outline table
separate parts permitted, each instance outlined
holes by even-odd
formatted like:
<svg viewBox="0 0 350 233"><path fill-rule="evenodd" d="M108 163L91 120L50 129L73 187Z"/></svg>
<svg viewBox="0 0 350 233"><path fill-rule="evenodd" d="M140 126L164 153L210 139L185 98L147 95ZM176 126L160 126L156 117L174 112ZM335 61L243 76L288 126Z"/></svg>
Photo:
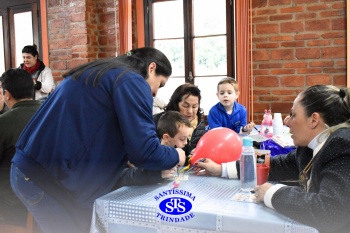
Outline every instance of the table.
<svg viewBox="0 0 350 233"><path fill-rule="evenodd" d="M261 203L256 203L242 202L230 200L234 195L240 191L239 186L239 180L230 180L218 177L197 176L190 172L187 180L181 181L178 189L172 189L172 181L157 185L125 187L119 189L97 199L94 204L94 208L90 233L112 233L116 232L139 233L157 233L190 232L194 233L233 232L251 233L262 232L277 233L281 232L290 233L294 232L303 233L318 233L316 229L301 224L280 214ZM186 215L182 215L184 221L186 216L189 216L187 221L177 222L171 222L160 219L160 214L167 215L160 210L159 203L173 196L175 200L177 195L173 194L167 195L160 197L162 193L172 192L168 190L176 190L185 193L192 204L192 209ZM184 194L179 196L186 197Z"/></svg>

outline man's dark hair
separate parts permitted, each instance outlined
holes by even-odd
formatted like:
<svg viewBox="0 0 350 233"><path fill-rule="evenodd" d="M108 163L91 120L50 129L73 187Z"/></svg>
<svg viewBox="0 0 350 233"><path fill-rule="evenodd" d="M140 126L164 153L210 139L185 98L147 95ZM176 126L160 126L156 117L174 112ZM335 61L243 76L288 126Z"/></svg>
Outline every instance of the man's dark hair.
<svg viewBox="0 0 350 233"><path fill-rule="evenodd" d="M12 97L17 100L27 98L33 98L34 94L34 85L32 77L30 73L25 70L19 69L10 69L6 71L5 71L0 78L1 84L2 82L3 93L5 93L5 89L6 90L11 93Z"/></svg>

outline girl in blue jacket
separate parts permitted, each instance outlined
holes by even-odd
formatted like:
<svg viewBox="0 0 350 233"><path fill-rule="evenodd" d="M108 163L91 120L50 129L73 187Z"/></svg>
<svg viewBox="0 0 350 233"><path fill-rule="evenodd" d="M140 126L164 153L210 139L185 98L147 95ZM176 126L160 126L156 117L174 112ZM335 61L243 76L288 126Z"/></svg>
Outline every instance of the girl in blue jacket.
<svg viewBox="0 0 350 233"><path fill-rule="evenodd" d="M157 49L146 47L129 51L127 54L118 57L94 61L73 69L64 75L64 79L58 87L48 98L27 125L17 143L11 171L11 183L13 190L33 215L43 233L74 232L74 233L89 232L93 203L95 199L112 191L116 184L120 183L120 178L128 160L137 167L149 170L164 170L173 168L177 165L183 165L185 161L185 154L183 150L161 145L157 136L152 116L152 107L153 99L159 88L164 86L172 72L171 64L165 55Z"/></svg>

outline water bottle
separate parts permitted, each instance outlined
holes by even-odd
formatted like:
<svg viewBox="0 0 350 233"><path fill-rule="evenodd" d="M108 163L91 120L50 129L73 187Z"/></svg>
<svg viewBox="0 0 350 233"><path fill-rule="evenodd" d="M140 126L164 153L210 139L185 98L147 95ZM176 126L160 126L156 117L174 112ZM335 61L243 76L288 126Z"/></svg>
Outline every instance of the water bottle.
<svg viewBox="0 0 350 233"><path fill-rule="evenodd" d="M244 137L243 140L243 146L242 153L240 157L240 176L241 190L244 191L249 191L253 190L256 186L257 185L256 164L256 160L255 151L254 151L252 138L248 137Z"/></svg>

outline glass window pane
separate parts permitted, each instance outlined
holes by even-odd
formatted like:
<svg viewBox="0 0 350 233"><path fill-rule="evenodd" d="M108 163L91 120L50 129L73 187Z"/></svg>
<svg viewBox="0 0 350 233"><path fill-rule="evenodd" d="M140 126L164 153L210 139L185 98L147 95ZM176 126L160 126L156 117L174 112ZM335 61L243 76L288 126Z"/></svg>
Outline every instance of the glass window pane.
<svg viewBox="0 0 350 233"><path fill-rule="evenodd" d="M219 101L216 95L217 91L217 85L220 80L227 76L220 76L216 77L197 77L195 80L195 84L201 91L201 98L202 96L201 103L201 107L204 111L204 115L208 115L210 108L215 105Z"/></svg>
<svg viewBox="0 0 350 233"><path fill-rule="evenodd" d="M165 38L176 38L183 37L184 30L183 15L183 5L182 1L171 1L167 2L159 2L153 4L153 21L154 25L153 29L154 33L154 39Z"/></svg>
<svg viewBox="0 0 350 233"><path fill-rule="evenodd" d="M194 39L195 50L194 52L195 76L221 75L227 75L227 66L226 43L226 36L216 36L218 37L198 38Z"/></svg>
<svg viewBox="0 0 350 233"><path fill-rule="evenodd" d="M2 20L2 16L0 16L0 26L1 24L0 31L0 74L2 74L5 70L5 64L4 49L3 32L3 26L2 28L3 23Z"/></svg>
<svg viewBox="0 0 350 233"><path fill-rule="evenodd" d="M22 52L21 52L24 46L29 45L33 45L33 39L32 18L32 14L29 10L28 12L18 13L14 14L14 23L15 33L16 63L16 67L18 67L23 61L22 56Z"/></svg>
<svg viewBox="0 0 350 233"><path fill-rule="evenodd" d="M177 87L182 84L186 82L185 81L184 77L180 78L179 77L175 78L176 77L170 77L167 82L166 85L158 90L157 96L161 99L167 104L169 101L171 96Z"/></svg>
<svg viewBox="0 0 350 233"><path fill-rule="evenodd" d="M154 46L165 54L171 63L173 71L171 76L184 76L185 72L184 69L184 40L182 39L175 39L173 40L158 40L154 41Z"/></svg>
<svg viewBox="0 0 350 233"><path fill-rule="evenodd" d="M211 35L222 34L226 34L226 0L194 0L193 12L194 22L194 36ZM208 6L210 6L210 10L208 10Z"/></svg>

